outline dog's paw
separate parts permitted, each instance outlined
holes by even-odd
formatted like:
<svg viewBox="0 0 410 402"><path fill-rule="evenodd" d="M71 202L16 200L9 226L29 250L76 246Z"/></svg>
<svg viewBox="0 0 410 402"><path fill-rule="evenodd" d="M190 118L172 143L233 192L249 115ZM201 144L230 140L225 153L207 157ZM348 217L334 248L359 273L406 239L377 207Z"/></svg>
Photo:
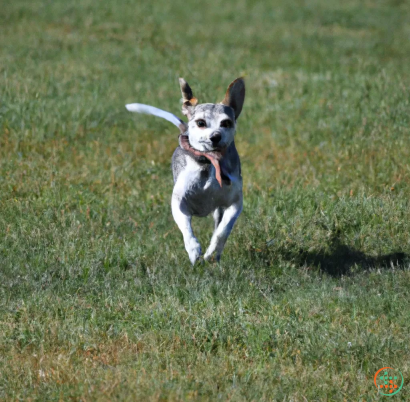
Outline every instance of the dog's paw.
<svg viewBox="0 0 410 402"><path fill-rule="evenodd" d="M187 245L186 243L186 251L187 251L192 265L194 265L197 260L201 255L202 253L200 244L196 239L192 239Z"/></svg>
<svg viewBox="0 0 410 402"><path fill-rule="evenodd" d="M215 250L214 250L210 248L209 247L204 256L204 260L211 262L218 262L220 261L221 253L215 252Z"/></svg>

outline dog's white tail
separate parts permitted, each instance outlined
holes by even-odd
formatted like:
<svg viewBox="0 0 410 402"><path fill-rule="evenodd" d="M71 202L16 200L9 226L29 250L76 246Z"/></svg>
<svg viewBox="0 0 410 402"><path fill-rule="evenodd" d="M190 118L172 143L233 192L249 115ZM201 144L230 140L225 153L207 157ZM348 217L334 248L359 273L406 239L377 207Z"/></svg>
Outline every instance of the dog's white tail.
<svg viewBox="0 0 410 402"><path fill-rule="evenodd" d="M186 123L173 114L155 107L148 105L136 103L128 104L127 103L126 107L128 111L133 112L147 114L156 116L164 119L172 123L176 126L181 129L181 125L186 128Z"/></svg>

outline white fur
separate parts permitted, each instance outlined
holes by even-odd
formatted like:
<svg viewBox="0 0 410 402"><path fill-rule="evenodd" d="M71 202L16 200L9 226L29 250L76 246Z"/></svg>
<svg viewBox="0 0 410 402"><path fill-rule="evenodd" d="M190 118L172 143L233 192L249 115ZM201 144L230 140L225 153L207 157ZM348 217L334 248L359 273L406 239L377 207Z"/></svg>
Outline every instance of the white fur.
<svg viewBox="0 0 410 402"><path fill-rule="evenodd" d="M219 260L221 255L227 239L230 234L237 219L242 211L243 204L242 198L236 202L226 209L223 213L222 220L216 228L214 232L209 246L204 256L204 259L207 260L212 257L215 252L216 256L216 259Z"/></svg>
<svg viewBox="0 0 410 402"><path fill-rule="evenodd" d="M134 104L128 104L124 107L126 107L128 111L133 112L152 115L163 118L164 119L179 127L181 123L181 120L176 116L171 113L149 105L142 104L136 103L132 103Z"/></svg>
<svg viewBox="0 0 410 402"><path fill-rule="evenodd" d="M190 260L193 265L202 253L200 244L194 235L191 224L191 216L185 214L180 210L179 206L179 202L176 197L172 197L171 205L173 217L178 227L183 235L184 242L185 248L188 254Z"/></svg>
<svg viewBox="0 0 410 402"><path fill-rule="evenodd" d="M235 122L233 121L233 128L226 128L220 127L220 123L224 120L231 120L229 116L225 114L218 114L216 119L209 119L205 113L197 113L194 119L188 122L189 132L189 138L191 146L200 151L205 152L213 150L214 146L209 137L217 130L221 133L222 137L220 142L218 143L218 147L223 147L229 145L233 141L235 132ZM206 128L201 128L197 126L197 120L206 120Z"/></svg>
<svg viewBox="0 0 410 402"><path fill-rule="evenodd" d="M173 217L183 236L185 248L193 265L202 253L200 244L193 232L191 222L192 217L184 213L180 208L181 204L181 200L197 180L198 175L200 175L200 167L190 159L186 159L187 164L184 170L180 175L174 187L171 203Z"/></svg>
<svg viewBox="0 0 410 402"><path fill-rule="evenodd" d="M204 256L204 260L209 260L215 253L216 261L220 259L226 241L231 232L234 225L242 210L242 181L240 176L230 175L232 182L230 185L225 185L221 188L215 177L215 173L213 167L211 173L206 181L201 181L201 167L194 161L190 157L185 157L186 165L178 177L174 187L171 204L173 217L179 228L183 236L186 251L192 264L201 256L201 247L197 239L194 234L191 224L192 216L187 213L184 209L184 202L188 202L192 194L197 194L203 199L207 200L206 204L203 208L204 216L213 213L215 222L215 229L209 246Z"/></svg>

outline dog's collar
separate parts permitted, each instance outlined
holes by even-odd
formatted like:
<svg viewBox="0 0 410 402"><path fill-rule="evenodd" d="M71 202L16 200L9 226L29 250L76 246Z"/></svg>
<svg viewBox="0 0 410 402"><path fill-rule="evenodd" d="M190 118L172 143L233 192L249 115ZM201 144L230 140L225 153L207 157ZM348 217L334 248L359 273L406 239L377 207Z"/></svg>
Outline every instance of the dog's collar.
<svg viewBox="0 0 410 402"><path fill-rule="evenodd" d="M212 163L215 169L215 173L216 179L222 188L222 179L230 185L230 180L228 175L224 174L223 169L223 165L221 170L221 164L222 159L226 152L226 148L219 151L214 151L204 152L197 150L190 145L188 135L184 134L180 134L179 139L179 143L182 149L190 153L198 162L207 163Z"/></svg>

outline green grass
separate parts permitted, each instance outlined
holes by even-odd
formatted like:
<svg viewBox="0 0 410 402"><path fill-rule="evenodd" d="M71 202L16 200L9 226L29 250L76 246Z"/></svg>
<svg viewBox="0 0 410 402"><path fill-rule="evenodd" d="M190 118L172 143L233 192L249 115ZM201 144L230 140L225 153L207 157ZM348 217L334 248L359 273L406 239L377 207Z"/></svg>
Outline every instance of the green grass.
<svg viewBox="0 0 410 402"><path fill-rule="evenodd" d="M402 371L406 384L395 400L409 400L410 350L410 201L410 9L408 1L393 0L231 1L211 0L207 2L169 1L16 0L2 3L0 24L0 400L163 401L383 401L373 383L374 372L387 365ZM244 184L244 210L227 244L221 263L191 267L169 207L172 188L170 159L177 142L177 129L163 120L128 113L123 106L128 102L148 103L180 115L178 76L185 77L201 102L221 101L228 83L243 73L247 81L247 95L236 141L242 160ZM195 228L203 247L211 240L212 220L195 220Z"/></svg>

